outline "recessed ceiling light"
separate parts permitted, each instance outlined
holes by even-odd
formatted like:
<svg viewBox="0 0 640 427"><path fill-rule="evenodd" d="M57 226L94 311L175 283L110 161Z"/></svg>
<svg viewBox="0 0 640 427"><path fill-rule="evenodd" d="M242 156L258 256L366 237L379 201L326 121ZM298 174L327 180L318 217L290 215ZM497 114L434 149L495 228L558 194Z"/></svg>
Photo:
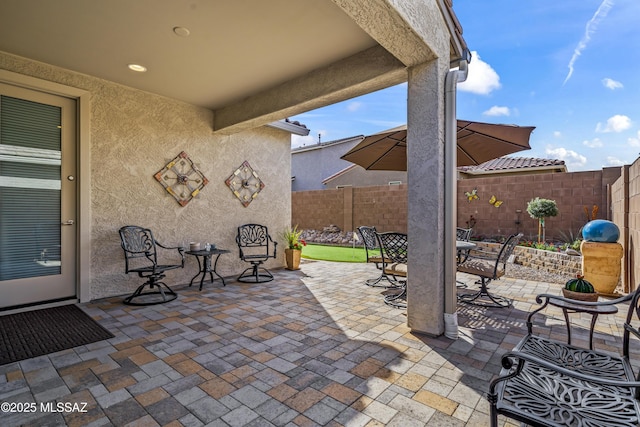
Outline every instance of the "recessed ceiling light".
<svg viewBox="0 0 640 427"><path fill-rule="evenodd" d="M137 64L128 64L128 68L133 71L140 72L146 72L147 70L147 68L141 65Z"/></svg>
<svg viewBox="0 0 640 427"><path fill-rule="evenodd" d="M186 37L190 35L190 30L184 27L180 27L178 26L173 28L173 32L177 35L181 37Z"/></svg>

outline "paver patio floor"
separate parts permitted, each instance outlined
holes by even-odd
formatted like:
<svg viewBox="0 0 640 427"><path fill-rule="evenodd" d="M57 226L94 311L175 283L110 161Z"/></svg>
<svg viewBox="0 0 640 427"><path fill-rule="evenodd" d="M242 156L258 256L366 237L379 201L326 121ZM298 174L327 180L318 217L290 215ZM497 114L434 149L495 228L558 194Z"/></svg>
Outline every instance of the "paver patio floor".
<svg viewBox="0 0 640 427"><path fill-rule="evenodd" d="M70 412L0 413L0 425L141 426L404 426L488 426L488 405L484 397L490 378L500 371L500 355L513 347L525 330L524 322L538 292L560 293L559 285L503 278L490 286L492 291L515 299L513 307L506 309L459 306L460 339L413 334L406 326L406 311L390 307L381 302L383 289L364 286L363 281L377 274L374 265L306 261L300 271L276 270L273 283L249 284L228 280L227 286L206 283L201 293L194 287L174 286L180 298L167 304L144 307L124 306L119 297L79 305L116 336L112 339L0 367L0 402L59 402L80 404ZM620 341L610 339L609 334L618 334L623 314L600 317L595 334L595 347L615 350ZM551 333L564 340L565 332L560 311L549 309ZM576 318L578 328L574 333L574 343L587 344L588 318ZM473 277L457 275L475 289ZM132 290L138 280L131 277Z"/></svg>

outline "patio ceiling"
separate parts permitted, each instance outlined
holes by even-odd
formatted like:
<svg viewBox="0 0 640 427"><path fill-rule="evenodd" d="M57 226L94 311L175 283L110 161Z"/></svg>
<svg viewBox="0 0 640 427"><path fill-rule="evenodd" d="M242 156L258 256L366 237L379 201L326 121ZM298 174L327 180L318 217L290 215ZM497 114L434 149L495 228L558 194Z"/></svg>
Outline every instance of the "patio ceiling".
<svg viewBox="0 0 640 427"><path fill-rule="evenodd" d="M410 20L417 16L444 19L452 35L451 58L459 57L464 44L449 2L440 0L438 6L442 12L435 16L432 5L422 5L425 11L412 16L415 5L399 12L385 0L318 0L310 1L288 0L197 0L181 1L159 0L120 0L98 1L74 0L3 0L0 4L0 50L215 110L214 130L231 133L406 81L406 68L432 59L433 53L412 27L423 25ZM131 63L147 66L148 72L136 73L126 67Z"/></svg>

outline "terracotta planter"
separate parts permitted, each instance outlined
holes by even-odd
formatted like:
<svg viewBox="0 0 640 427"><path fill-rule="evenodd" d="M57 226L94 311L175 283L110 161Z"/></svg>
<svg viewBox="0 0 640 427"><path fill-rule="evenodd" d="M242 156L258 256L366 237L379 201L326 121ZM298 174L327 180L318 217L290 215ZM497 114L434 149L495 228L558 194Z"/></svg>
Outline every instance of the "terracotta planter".
<svg viewBox="0 0 640 427"><path fill-rule="evenodd" d="M564 297L581 301L592 302L596 302L598 299L598 293L594 292L595 293L589 293L577 292L573 291L563 288L562 291Z"/></svg>
<svg viewBox="0 0 640 427"><path fill-rule="evenodd" d="M620 279L621 271L621 261L623 254L623 247L618 243L604 243L583 241L581 245L582 261L582 274L586 280L592 284L596 292L603 295L613 295Z"/></svg>
<svg viewBox="0 0 640 427"><path fill-rule="evenodd" d="M291 270L299 270L299 267L301 255L301 250L295 249L285 249L286 269Z"/></svg>

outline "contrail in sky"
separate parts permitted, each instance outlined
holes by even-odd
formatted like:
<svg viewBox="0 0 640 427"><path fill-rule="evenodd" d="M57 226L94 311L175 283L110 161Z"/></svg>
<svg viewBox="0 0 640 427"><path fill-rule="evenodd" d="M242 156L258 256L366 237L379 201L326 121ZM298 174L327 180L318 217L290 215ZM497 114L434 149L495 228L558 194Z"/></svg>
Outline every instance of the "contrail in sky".
<svg viewBox="0 0 640 427"><path fill-rule="evenodd" d="M585 33L575 49L572 57L568 65L569 71L563 83L563 86L569 80L573 73L574 69L574 64L583 51L586 47L592 36L595 32L599 23L606 17L609 11L614 4L613 0L603 0L603 1L591 19L587 23L585 29Z"/></svg>

